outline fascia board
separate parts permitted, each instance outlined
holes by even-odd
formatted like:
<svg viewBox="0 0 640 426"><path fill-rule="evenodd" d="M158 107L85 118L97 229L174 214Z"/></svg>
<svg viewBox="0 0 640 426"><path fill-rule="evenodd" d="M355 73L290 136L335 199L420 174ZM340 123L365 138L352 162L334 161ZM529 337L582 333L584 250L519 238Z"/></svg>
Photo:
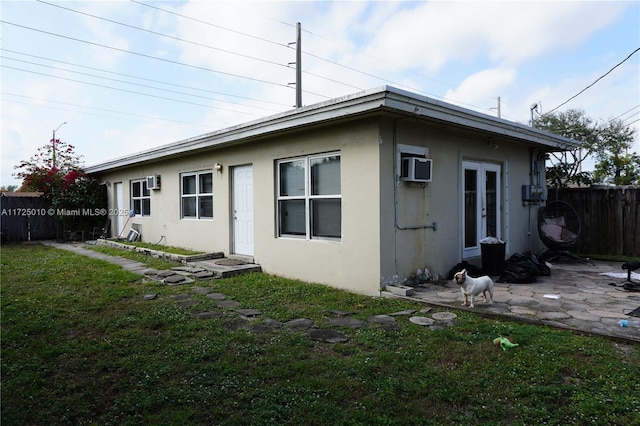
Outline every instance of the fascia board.
<svg viewBox="0 0 640 426"><path fill-rule="evenodd" d="M96 173L130 166L135 164L161 160L190 154L203 150L244 143L276 133L290 131L312 125L349 118L364 114L371 114L383 110L396 114L418 117L460 127L478 130L519 140L523 142L541 146L550 151L569 149L580 145L576 141L520 124L501 119L392 87L384 86L274 115L166 145L86 167L86 173Z"/></svg>
<svg viewBox="0 0 640 426"><path fill-rule="evenodd" d="M172 143L159 147L129 155L86 167L85 172L90 173L96 173L125 167L140 163L156 161L189 154L202 150L243 143L278 132L289 131L311 125L350 117L369 112L383 106L385 93L380 90L370 90L320 103L234 126L218 131Z"/></svg>
<svg viewBox="0 0 640 426"><path fill-rule="evenodd" d="M551 150L565 150L580 146L580 142L528 126L480 113L425 97L409 97L396 92L386 98L385 107L408 114L457 126L478 130L497 135L518 139L524 142L543 146Z"/></svg>

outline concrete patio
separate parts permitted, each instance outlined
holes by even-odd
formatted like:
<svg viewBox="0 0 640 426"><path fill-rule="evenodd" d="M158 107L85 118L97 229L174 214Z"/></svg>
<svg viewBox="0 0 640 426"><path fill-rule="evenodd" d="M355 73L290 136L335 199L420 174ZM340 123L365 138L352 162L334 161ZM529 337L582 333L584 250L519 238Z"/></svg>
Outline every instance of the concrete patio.
<svg viewBox="0 0 640 426"><path fill-rule="evenodd" d="M528 284L495 283L494 304L485 304L482 297L476 298L475 308L461 307L462 296L458 285L450 281L436 284L424 284L414 288L415 292L408 298L433 305L470 311L485 316L497 317L573 330L580 332L617 338L636 342L640 342L640 318L628 315L632 311L640 307L640 292L632 292L609 284L626 281L627 271L621 268L622 262L610 262L594 261L594 265L570 262L554 263L551 268L551 277L538 277L536 282ZM623 274L622 278L606 276L601 273L614 273ZM620 320L627 320L629 324L626 328L620 325ZM386 292L385 297L400 297ZM632 277L632 281L640 282L637 278Z"/></svg>

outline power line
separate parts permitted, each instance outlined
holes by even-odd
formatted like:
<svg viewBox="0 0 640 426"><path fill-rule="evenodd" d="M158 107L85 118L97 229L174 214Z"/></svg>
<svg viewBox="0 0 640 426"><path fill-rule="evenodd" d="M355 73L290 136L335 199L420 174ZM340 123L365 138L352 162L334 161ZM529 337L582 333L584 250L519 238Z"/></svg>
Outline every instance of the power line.
<svg viewBox="0 0 640 426"><path fill-rule="evenodd" d="M263 100L210 90L197 87L189 86L152 79L146 77L142 77L129 74L111 71L103 69L59 60L25 53L12 50L0 47L0 51L3 51L30 57L54 62L81 68L93 70L114 75L124 76L125 77L158 83L166 85L188 89L198 91L242 99L281 106L289 107L289 104Z"/></svg>
<svg viewBox="0 0 640 426"><path fill-rule="evenodd" d="M135 0L130 0L131 2L139 4L143 6L151 8L167 13L187 19L192 21L197 22L213 27L221 29L241 35L272 44L279 46L285 47L291 49L288 45L263 38L239 31L228 28L195 18L191 17L169 10L154 6Z"/></svg>
<svg viewBox="0 0 640 426"><path fill-rule="evenodd" d="M640 50L640 48L637 48L627 56L627 57L617 64L604 74L598 78L592 83L570 98L566 101L544 114L547 115L561 107L569 102L597 83L600 80L606 76L610 73L616 68L621 65L625 62L632 56Z"/></svg>
<svg viewBox="0 0 640 426"><path fill-rule="evenodd" d="M410 90L427 95L445 99L441 96L437 95L409 86L369 73L311 53L303 50L303 54L314 58L363 75ZM129 0L135 3L190 20L231 32L256 39L265 42L291 49L291 47L277 42L243 32L235 30L195 18L158 7L143 3L136 0ZM309 75L359 90L365 90L361 87L357 86L306 71L302 70L304 74ZM275 21L286 26L295 27L295 25L273 18L258 14L258 15ZM331 41L330 39L318 35L308 30L302 30L305 32ZM461 104L478 108L482 108L474 105L458 102ZM351 49L358 53L363 54L356 49ZM242 9L235 4L232 6ZM323 95L315 94L319 96ZM379 59L372 57L377 60Z"/></svg>
<svg viewBox="0 0 640 426"><path fill-rule="evenodd" d="M195 127L200 127L210 129L210 126L203 125L201 124L170 119L161 118L154 116L150 116L142 114L128 112L82 105L42 98L38 98L7 92L0 92L3 96L12 96L26 99L36 101L52 103L79 108L89 109L124 115L127 117L115 117L106 115L83 112L83 114L88 114L103 117L121 119L129 121L144 122L141 120L131 119L132 116L136 116L146 120L156 120L183 124ZM23 104L26 105L34 105L43 107L42 105L5 99L4 101ZM61 110L65 110L73 112L77 112L76 110L55 108Z"/></svg>
<svg viewBox="0 0 640 426"><path fill-rule="evenodd" d="M42 0L35 0L41 3L86 16L105 21L118 25L137 30L178 41L222 52L228 54L262 62L282 67L287 68L287 65L280 63L247 55L232 51L215 47L194 41L188 40L162 33L135 26L121 22L106 18L58 5L46 2Z"/></svg>
<svg viewBox="0 0 640 426"><path fill-rule="evenodd" d="M26 72L43 76L50 77L73 82L80 83L113 90L150 97L182 103L216 109L229 111L237 113L255 116L259 116L259 115L248 112L234 110L226 108L216 107L209 105L202 104L181 100L174 99L166 97L138 92L115 87L98 84L96 83L86 82L69 78L52 75L14 67L2 64L0 67L10 69Z"/></svg>
<svg viewBox="0 0 640 426"><path fill-rule="evenodd" d="M236 56L269 64L289 69L288 65L273 61L264 59L249 55L243 54L236 52L189 40L154 31L132 25L106 18L80 11L46 2L42 0L35 0L41 3L79 14L108 22L118 25L159 36L213 50ZM363 89L331 78L308 72L304 73L335 83L362 90Z"/></svg>
<svg viewBox="0 0 640 426"><path fill-rule="evenodd" d="M154 56L142 53L105 45L55 33L30 27L3 20L0 20L0 23L2 23L37 32L53 36L83 43L108 49L152 59L178 65L229 76L253 81L266 84L282 87L289 88L286 84L278 83L256 78L244 76L195 65L185 63L169 59Z"/></svg>
<svg viewBox="0 0 640 426"><path fill-rule="evenodd" d="M250 108L266 110L266 111L279 112L279 110L249 105L236 102L202 96L163 88L120 80L83 72L71 70L64 68L47 65L8 57L0 55L0 58L11 60L33 65L44 67L48 69L58 70L106 80L146 88L157 90L188 96L214 101L233 104Z"/></svg>

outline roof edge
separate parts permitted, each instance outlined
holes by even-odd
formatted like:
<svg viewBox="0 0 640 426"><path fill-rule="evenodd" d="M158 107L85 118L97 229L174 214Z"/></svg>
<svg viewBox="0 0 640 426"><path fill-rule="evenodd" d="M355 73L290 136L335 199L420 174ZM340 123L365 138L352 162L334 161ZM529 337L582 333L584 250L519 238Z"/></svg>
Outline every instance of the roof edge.
<svg viewBox="0 0 640 426"><path fill-rule="evenodd" d="M523 140L546 147L550 150L562 150L579 145L579 142L538 129L485 114L386 85L287 111L204 134L85 167L86 173L97 173L130 166L138 163L165 159L208 148L219 147L232 143L277 132L375 111L381 108L404 114L442 122Z"/></svg>

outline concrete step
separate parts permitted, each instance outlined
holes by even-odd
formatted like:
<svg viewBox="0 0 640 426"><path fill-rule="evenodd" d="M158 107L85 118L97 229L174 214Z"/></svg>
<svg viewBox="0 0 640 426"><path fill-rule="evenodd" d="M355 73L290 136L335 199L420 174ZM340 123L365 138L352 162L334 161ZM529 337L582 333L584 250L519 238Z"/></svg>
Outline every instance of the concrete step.
<svg viewBox="0 0 640 426"><path fill-rule="evenodd" d="M237 275L254 272L261 272L261 268L260 265L236 258L224 258L220 259L214 259L189 262L186 264L193 267L198 267L215 273L215 275L221 278L225 278Z"/></svg>

